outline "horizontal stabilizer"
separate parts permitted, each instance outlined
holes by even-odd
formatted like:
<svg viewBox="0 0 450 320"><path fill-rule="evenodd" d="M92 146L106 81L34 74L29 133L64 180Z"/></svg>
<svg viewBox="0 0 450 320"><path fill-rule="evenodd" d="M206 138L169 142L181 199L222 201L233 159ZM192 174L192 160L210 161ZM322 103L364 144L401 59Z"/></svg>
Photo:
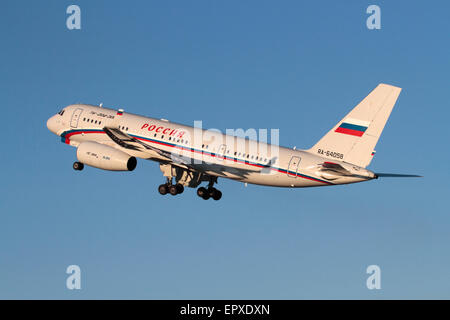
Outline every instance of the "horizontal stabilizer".
<svg viewBox="0 0 450 320"><path fill-rule="evenodd" d="M422 177L424 176L409 174L403 174L385 173L375 173L375 174L377 178L380 177Z"/></svg>

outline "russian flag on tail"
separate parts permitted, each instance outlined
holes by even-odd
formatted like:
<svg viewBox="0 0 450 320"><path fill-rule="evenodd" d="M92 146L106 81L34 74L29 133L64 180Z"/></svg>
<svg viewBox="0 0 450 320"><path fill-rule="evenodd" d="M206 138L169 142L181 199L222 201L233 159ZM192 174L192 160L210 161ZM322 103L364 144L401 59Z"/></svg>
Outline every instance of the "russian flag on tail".
<svg viewBox="0 0 450 320"><path fill-rule="evenodd" d="M369 121L364 121L350 118L346 118L335 131L336 132L344 134L356 136L361 137L367 129L370 123Z"/></svg>

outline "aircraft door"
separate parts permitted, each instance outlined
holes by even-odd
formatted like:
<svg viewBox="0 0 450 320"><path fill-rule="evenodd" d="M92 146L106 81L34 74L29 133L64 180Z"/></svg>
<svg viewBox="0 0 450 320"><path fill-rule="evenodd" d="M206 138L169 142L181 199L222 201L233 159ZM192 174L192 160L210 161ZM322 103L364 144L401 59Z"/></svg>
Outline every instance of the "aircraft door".
<svg viewBox="0 0 450 320"><path fill-rule="evenodd" d="M301 158L293 155L289 163L287 174L288 176L293 178L297 178L297 172L299 164L301 160Z"/></svg>
<svg viewBox="0 0 450 320"><path fill-rule="evenodd" d="M72 115L70 125L73 128L77 128L79 119L81 114L83 110L84 109L79 108L75 110Z"/></svg>

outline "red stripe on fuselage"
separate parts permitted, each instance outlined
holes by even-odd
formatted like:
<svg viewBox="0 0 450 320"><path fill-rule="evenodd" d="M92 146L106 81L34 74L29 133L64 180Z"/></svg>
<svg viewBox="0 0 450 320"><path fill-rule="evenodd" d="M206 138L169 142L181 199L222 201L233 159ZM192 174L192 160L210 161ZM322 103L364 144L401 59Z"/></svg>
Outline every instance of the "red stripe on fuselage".
<svg viewBox="0 0 450 320"><path fill-rule="evenodd" d="M70 137L74 135L81 134L87 134L92 133L101 134L105 133L104 131L100 130L98 131L78 131L69 133L64 136L66 145L67 144L70 144Z"/></svg>

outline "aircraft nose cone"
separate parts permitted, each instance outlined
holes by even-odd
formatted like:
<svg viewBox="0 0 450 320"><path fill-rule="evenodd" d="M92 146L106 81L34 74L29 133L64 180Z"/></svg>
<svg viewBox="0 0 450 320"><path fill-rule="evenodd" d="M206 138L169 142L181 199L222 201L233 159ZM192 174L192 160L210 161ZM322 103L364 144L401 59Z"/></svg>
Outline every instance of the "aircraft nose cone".
<svg viewBox="0 0 450 320"><path fill-rule="evenodd" d="M57 134L58 126L58 122L56 118L56 116L52 116L52 117L48 119L47 124L47 128L52 132L56 134Z"/></svg>

